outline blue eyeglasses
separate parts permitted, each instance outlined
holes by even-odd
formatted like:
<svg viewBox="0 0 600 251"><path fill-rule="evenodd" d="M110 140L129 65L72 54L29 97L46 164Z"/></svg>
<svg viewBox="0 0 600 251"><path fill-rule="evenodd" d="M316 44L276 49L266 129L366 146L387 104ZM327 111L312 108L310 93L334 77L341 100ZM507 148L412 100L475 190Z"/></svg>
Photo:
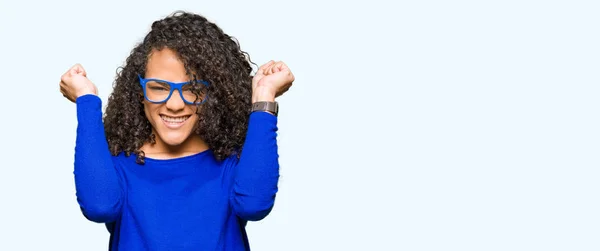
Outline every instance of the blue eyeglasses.
<svg viewBox="0 0 600 251"><path fill-rule="evenodd" d="M139 73L138 75L146 100L152 103L164 103L173 95L174 90L178 90L182 99L186 104L197 105L204 103L208 96L207 92L209 83L205 81L201 80L176 83L158 79L143 79Z"/></svg>

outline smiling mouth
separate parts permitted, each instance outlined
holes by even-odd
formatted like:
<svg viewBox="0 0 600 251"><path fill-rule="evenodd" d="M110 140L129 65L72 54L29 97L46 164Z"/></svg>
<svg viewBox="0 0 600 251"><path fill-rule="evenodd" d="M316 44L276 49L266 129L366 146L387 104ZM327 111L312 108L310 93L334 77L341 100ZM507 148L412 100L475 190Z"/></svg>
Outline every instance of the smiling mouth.
<svg viewBox="0 0 600 251"><path fill-rule="evenodd" d="M190 115L177 117L172 117L164 115L162 115L160 116L163 121L169 124L171 124L176 125L181 124L191 117Z"/></svg>

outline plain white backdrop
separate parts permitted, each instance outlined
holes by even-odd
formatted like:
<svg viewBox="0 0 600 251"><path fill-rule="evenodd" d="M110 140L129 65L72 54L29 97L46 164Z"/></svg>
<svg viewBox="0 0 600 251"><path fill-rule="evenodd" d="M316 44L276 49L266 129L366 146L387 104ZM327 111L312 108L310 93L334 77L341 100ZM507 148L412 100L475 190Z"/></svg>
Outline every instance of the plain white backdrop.
<svg viewBox="0 0 600 251"><path fill-rule="evenodd" d="M296 75L296 83L280 100L279 136L281 172L280 189L273 212L265 220L247 225L252 250L570 250L600 250L599 156L600 146L599 94L600 44L600 5L595 1L296 1L0 1L0 116L0 250L107 250L108 234L103 225L89 222L82 216L77 205L72 172L76 127L75 106L61 96L58 84L60 75L75 63L82 63L106 103L117 67L122 65L132 48L148 33L151 23L177 10L192 11L206 16L239 41L257 65L272 59L285 61Z"/></svg>

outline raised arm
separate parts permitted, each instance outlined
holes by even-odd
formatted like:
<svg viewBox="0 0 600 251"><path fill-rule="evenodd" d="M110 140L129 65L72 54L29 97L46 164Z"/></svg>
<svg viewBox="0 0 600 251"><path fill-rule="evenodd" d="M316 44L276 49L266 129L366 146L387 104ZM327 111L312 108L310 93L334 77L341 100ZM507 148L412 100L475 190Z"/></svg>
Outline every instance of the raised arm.
<svg viewBox="0 0 600 251"><path fill-rule="evenodd" d="M75 65L61 77L61 91L66 98L76 103L78 124L77 129L74 170L77 200L84 215L90 220L96 222L108 222L115 221L119 216L123 199L123 190L119 176L113 164L104 132L102 120L101 101L97 94L95 86L87 79L85 71L81 65Z"/></svg>
<svg viewBox="0 0 600 251"><path fill-rule="evenodd" d="M263 112L253 112L250 117L248 132L241 156L236 168L233 190L234 188L234 194L232 203L235 211L240 218L247 220L260 220L267 216L273 207L276 193L278 189L277 185L279 177L279 168L276 137L277 125L276 127L277 120L274 115Z"/></svg>
<svg viewBox="0 0 600 251"><path fill-rule="evenodd" d="M236 167L233 189L232 204L237 215L244 220L257 221L267 216L273 207L276 193L278 190L279 168L276 135L277 129L277 115L270 112L256 111L250 115L248 131L239 162ZM294 77L288 67L282 62L275 62L271 61L260 67L253 80L253 94L252 101L257 102L261 101L274 102L275 98L285 92L291 87Z"/></svg>

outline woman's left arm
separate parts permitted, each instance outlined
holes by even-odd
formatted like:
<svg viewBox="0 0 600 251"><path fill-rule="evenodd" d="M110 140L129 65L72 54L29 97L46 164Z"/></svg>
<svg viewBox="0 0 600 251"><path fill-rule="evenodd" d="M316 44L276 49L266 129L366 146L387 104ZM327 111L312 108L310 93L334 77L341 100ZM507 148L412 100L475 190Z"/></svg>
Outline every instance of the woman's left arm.
<svg viewBox="0 0 600 251"><path fill-rule="evenodd" d="M239 162L235 169L232 201L233 209L240 218L250 221L258 221L267 216L273 207L276 193L278 190L279 168L276 135L277 129L277 117L270 112L256 111L250 114L248 130ZM252 102L266 101L272 102L291 87L294 77L288 67L282 62L276 62L270 61L259 68L253 79L253 87Z"/></svg>

